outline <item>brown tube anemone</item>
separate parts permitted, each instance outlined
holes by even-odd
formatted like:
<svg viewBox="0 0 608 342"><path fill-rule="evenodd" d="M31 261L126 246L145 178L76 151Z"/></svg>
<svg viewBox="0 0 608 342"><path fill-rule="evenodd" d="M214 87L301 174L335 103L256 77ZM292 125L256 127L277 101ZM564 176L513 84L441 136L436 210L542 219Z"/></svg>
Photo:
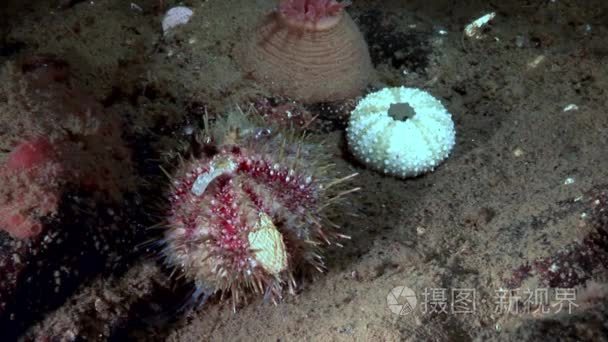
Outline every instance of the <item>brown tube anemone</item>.
<svg viewBox="0 0 608 342"><path fill-rule="evenodd" d="M345 3L339 3L334 0L283 0L275 11L271 12L259 26L255 32L254 37L240 47L237 56L244 71L250 74L270 91L306 103L312 103L328 101L337 101L360 95L369 82L373 70L367 44L351 17L344 11Z"/></svg>

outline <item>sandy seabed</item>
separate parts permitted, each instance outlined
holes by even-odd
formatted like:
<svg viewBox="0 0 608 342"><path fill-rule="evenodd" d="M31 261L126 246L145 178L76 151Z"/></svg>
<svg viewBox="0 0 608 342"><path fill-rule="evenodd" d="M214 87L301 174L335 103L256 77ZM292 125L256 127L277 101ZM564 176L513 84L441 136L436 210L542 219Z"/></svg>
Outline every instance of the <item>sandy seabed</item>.
<svg viewBox="0 0 608 342"><path fill-rule="evenodd" d="M454 116L458 139L451 157L433 173L405 181L381 175L352 160L345 145L344 130L347 114L340 105L304 107L320 119L311 131L311 140L322 141L341 172L359 172L353 184L362 190L351 196L347 210L332 212L332 217L352 239L341 248L329 249L326 274L303 280L296 296L287 296L277 305L255 299L233 312L230 304L215 298L200 308L174 315L173 311L188 290L177 289L157 260L144 252L132 254L133 245L126 244L127 251L115 251L130 256L89 276L51 305L32 317L7 311L0 318L0 328L11 339L50 341L88 340L93 341L145 340L190 341L212 340L411 341L565 340L608 341L608 291L606 265L608 223L599 206L606 205L608 157L608 4L603 1L431 1L358 1L347 9L367 39L377 75L370 89L400 85L423 88L439 98ZM188 141L187 128L199 126L204 113L221 113L264 97L273 97L240 71L231 53L263 15L277 4L270 0L183 1L196 12L189 23L163 37L157 1L124 2L120 0L72 1L59 8L56 1L7 1L0 4L0 67L27 55L53 53L69 63L74 78L108 110L124 116L126 140L131 142L143 178L152 166L147 160L165 151L177 151ZM463 37L464 25L491 11L497 15L478 40ZM418 299L412 312L399 311L407 301L400 287L410 288ZM545 289L550 303L538 302ZM146 198L163 195L147 189ZM534 302L526 304L530 288ZM502 293L510 304L504 307ZM588 247L596 254L584 254ZM126 225L123 229L142 229Z"/></svg>

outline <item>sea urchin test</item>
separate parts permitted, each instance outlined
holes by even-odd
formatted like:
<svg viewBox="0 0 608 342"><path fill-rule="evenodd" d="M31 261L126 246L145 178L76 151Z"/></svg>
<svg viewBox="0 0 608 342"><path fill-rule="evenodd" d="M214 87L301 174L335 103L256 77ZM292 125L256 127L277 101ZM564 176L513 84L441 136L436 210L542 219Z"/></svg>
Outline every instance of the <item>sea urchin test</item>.
<svg viewBox="0 0 608 342"><path fill-rule="evenodd" d="M414 88L397 87L383 89L364 97L351 114L347 131L347 138L349 147L355 157L368 166L383 173L403 178L415 176L431 171L439 164L448 157L455 143L455 129L451 116L441 102L427 92Z"/></svg>
<svg viewBox="0 0 608 342"><path fill-rule="evenodd" d="M273 300L280 298L284 286L293 292L295 284L294 271L310 269L324 270L322 247L346 236L337 233L334 226L326 218L327 209L349 191L336 190L351 177L337 178L328 167L328 156L317 146L298 139L291 139L278 132L254 126L240 114L220 120L206 136L203 155L184 162L173 177L173 189L169 195L170 207L167 222L164 253L168 264L181 269L185 278L196 285L195 296L205 297L219 291L230 292L235 304L248 294L259 293Z"/></svg>

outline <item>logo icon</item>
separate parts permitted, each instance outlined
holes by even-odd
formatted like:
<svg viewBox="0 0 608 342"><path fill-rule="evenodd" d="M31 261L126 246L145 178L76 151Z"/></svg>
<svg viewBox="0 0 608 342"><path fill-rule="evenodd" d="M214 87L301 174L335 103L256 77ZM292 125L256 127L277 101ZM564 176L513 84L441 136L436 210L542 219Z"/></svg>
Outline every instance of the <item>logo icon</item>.
<svg viewBox="0 0 608 342"><path fill-rule="evenodd" d="M415 292L411 289L405 286L399 286L394 288L388 293L387 298L387 303L389 310L394 313L402 316L407 315L413 312L417 304L417 300Z"/></svg>

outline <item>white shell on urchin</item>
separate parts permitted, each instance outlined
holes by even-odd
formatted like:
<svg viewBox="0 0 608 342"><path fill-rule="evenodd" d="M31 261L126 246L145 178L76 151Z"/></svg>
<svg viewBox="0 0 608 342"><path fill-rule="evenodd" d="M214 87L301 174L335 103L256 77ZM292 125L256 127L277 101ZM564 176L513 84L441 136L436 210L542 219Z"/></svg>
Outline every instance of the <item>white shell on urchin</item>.
<svg viewBox="0 0 608 342"><path fill-rule="evenodd" d="M431 171L439 164L448 157L455 143L455 130L451 115L439 101L427 92L416 88L397 87L387 88L370 94L361 100L351 115L347 131L347 139L350 150L359 160L369 167L386 174L405 178L419 175Z"/></svg>
<svg viewBox="0 0 608 342"><path fill-rule="evenodd" d="M188 23L194 12L190 8L183 6L178 6L172 8L168 10L164 16L162 21L162 25L163 33L166 35L169 31L178 26L183 25Z"/></svg>

